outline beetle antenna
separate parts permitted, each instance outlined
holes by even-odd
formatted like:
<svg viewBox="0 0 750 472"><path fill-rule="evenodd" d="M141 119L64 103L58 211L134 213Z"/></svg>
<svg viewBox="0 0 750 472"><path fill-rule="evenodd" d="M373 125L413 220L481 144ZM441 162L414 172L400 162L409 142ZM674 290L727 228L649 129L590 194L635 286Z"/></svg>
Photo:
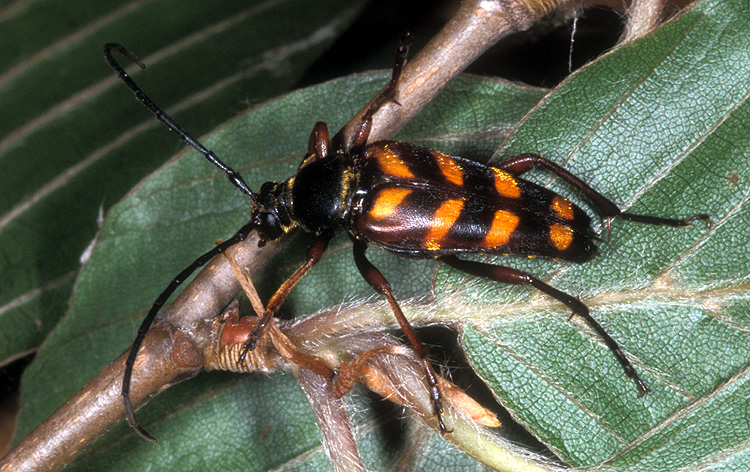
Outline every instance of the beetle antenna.
<svg viewBox="0 0 750 472"><path fill-rule="evenodd" d="M173 279L165 290L159 295L139 327L136 337L131 347L126 361L122 384L122 394L127 418L130 425L144 438L152 442L156 442L156 438L142 428L135 418L133 406L130 397L130 386L135 362L139 350L145 337L154 321L159 310L179 286L197 269L201 267L217 255L222 253L232 246L244 240L256 226L252 221L240 229L235 235L200 256Z"/></svg>
<svg viewBox="0 0 750 472"><path fill-rule="evenodd" d="M110 68L117 73L119 78L135 95L138 100L171 130L178 134L183 141L199 152L214 165L223 171L233 185L257 203L256 195L248 186L241 175L236 171L221 161L215 153L207 148L197 139L181 127L163 110L154 103L141 89L113 57L112 50L119 52L142 69L147 68L140 58L119 44L113 43L108 43L103 46L106 61Z"/></svg>

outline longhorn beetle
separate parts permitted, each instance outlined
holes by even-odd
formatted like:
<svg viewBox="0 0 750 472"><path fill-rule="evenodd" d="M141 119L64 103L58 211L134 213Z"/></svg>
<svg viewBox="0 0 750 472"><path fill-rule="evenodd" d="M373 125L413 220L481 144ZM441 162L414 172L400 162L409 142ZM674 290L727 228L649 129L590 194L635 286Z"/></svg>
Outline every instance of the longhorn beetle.
<svg viewBox="0 0 750 472"><path fill-rule="evenodd" d="M424 367L435 416L442 432L446 432L436 375L428 359L428 351L404 315L385 277L365 256L369 244L407 258L434 258L462 271L502 283L531 286L560 301L589 324L611 350L642 396L649 390L615 340L598 323L579 299L556 289L522 270L458 258L459 253L474 253L537 256L584 263L597 256L596 238L588 214L565 198L518 176L538 166L558 176L587 198L595 212L605 221L613 218L661 226L684 227L696 220L710 220L704 213L678 220L623 212L615 204L573 174L541 156L528 153L515 156L495 165L486 165L397 141L367 143L373 116L385 102L394 101L398 80L406 61L407 47L401 42L390 82L370 105L348 139L349 150L342 144L345 138L337 135L331 141L326 124L318 121L313 128L305 155L296 174L283 181L266 182L254 193L239 174L177 124L144 93L111 55L115 50L145 69L139 58L118 44L104 45L105 60L147 109L183 140L225 173L231 183L252 200L251 219L234 236L205 253L180 273L159 296L139 328L127 360L121 389L129 422L145 439L156 440L136 422L128 392L137 352L158 311L181 282L209 260L256 231L262 243L273 240L298 227L314 236L303 264L272 295L262 316L244 344L245 354L254 348L267 324L297 282L321 259L335 231L346 230L353 243L353 256L360 274L386 300Z"/></svg>

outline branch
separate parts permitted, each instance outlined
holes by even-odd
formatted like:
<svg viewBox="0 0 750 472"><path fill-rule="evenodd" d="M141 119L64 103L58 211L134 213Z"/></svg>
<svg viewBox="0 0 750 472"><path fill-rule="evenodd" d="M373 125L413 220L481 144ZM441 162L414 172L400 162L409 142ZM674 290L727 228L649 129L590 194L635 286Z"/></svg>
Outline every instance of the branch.
<svg viewBox="0 0 750 472"><path fill-rule="evenodd" d="M663 18L666 0L634 0L627 10L628 19L625 30L619 44L626 44L636 40L644 36L657 27Z"/></svg>
<svg viewBox="0 0 750 472"><path fill-rule="evenodd" d="M236 295L239 290L239 284L227 259L222 256L213 259L180 294L147 335L139 354L131 386L131 395L134 405L142 405L149 398L175 382L196 374L203 366L202 352L211 340L206 332L195 329L199 324L217 316ZM126 350L46 420L15 446L0 462L0 472L56 471L71 461L75 456L112 426L124 418L123 400L120 393ZM257 235L237 245L233 254L239 263L253 271L262 266L279 246L279 242L270 243L259 249Z"/></svg>
<svg viewBox="0 0 750 472"><path fill-rule="evenodd" d="M465 0L448 23L406 66L402 72L396 92L396 103L386 103L374 116L370 138L371 142L392 137L441 91L445 85L500 39L510 34L527 29L545 15L554 9L573 2L565 0ZM350 136L370 102L361 109L343 129L343 136Z"/></svg>

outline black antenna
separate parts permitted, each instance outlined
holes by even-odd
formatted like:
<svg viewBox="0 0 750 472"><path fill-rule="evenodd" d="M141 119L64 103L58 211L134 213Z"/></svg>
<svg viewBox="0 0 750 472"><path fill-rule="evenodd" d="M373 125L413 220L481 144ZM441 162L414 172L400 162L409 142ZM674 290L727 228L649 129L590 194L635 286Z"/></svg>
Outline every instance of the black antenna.
<svg viewBox="0 0 750 472"><path fill-rule="evenodd" d="M223 171L233 185L257 203L256 195L248 186L241 175L236 171L222 162L215 153L207 148L189 133L182 128L163 110L159 107L147 96L113 57L110 51L114 50L119 52L141 68L146 69L145 65L140 58L119 44L113 43L106 43L104 47L105 60L111 69L116 72L121 81L133 92L138 100L171 130L178 134L183 141L202 154L214 165Z"/></svg>
<svg viewBox="0 0 750 472"><path fill-rule="evenodd" d="M231 238L216 246L199 257L175 277L164 291L159 295L141 324L126 361L122 384L122 393L126 415L129 423L141 436L150 441L156 442L156 438L142 428L136 420L132 403L130 397L130 387L135 361L144 339L160 309L179 286L196 270L204 265L213 258L235 244L243 241L256 226L252 221L244 226ZM109 43L104 45L104 53L107 64L116 72L121 81L125 83L140 102L171 130L178 134L181 139L206 157L210 162L223 171L231 183L250 198L257 204L257 198L239 173L222 162L214 152L206 148L203 144L182 128L165 112L150 99L130 77L112 56L111 50L117 51L142 68L146 68L140 58L119 44Z"/></svg>
<svg viewBox="0 0 750 472"><path fill-rule="evenodd" d="M222 253L230 247L244 240L255 227L254 223L250 222L244 226L233 236L200 256L173 279L165 290L159 295L141 324L126 361L122 385L122 394L125 406L126 415L129 423L141 436L150 441L156 442L156 438L142 428L135 418L132 403L130 399L130 384L136 358L141 345L160 309L177 288L197 269L201 267L217 255Z"/></svg>
<svg viewBox="0 0 750 472"><path fill-rule="evenodd" d="M211 249L199 257L175 277L164 291L159 295L141 324L131 348L125 364L122 386L122 394L127 418L130 425L144 438L152 442L157 442L156 438L142 428L135 418L134 411L130 397L130 385L135 362L139 349L159 310L178 287L197 269L201 267L217 255L222 253L230 247L244 240L255 227L254 223L250 222L241 228L234 236Z"/></svg>

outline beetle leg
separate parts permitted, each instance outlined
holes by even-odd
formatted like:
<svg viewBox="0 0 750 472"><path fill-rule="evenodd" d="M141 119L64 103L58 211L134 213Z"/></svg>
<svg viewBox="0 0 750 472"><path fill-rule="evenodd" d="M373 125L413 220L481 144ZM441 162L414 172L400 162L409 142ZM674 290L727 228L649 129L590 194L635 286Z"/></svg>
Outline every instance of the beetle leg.
<svg viewBox="0 0 750 472"><path fill-rule="evenodd" d="M307 250L306 259L305 263L299 268L286 280L282 284L276 291L269 301L263 314L254 328L250 333L244 344L244 350L239 359L241 363L246 356L248 351L253 350L270 320L280 307L286 297L291 291L296 284L306 273L311 268L320 261L332 237L331 233L322 233L316 237Z"/></svg>
<svg viewBox="0 0 750 472"><path fill-rule="evenodd" d="M318 159L322 159L328 157L330 140L327 126L325 122L318 121L315 125L311 133L308 144L308 153L314 153Z"/></svg>
<svg viewBox="0 0 750 472"><path fill-rule="evenodd" d="M401 39L397 52L391 79L388 83L370 103L369 107L365 111L353 132L349 142L349 149L352 154L358 154L363 150L367 143L372 125L373 117L382 106L389 102L393 102L397 103L396 96L397 86L403 69L406 63L408 51L408 34L404 34ZM338 144L342 142L343 138L340 131L334 138L334 143Z"/></svg>
<svg viewBox="0 0 750 472"><path fill-rule="evenodd" d="M617 218L630 221L660 226L685 227L695 220L711 221L708 214L699 214L683 219L666 218L622 212L617 205L570 172L557 164L537 154L526 153L511 157L502 162L498 163L496 167L513 175L518 176L536 167L543 167L568 183L589 199L597 213L603 218Z"/></svg>
<svg viewBox="0 0 750 472"><path fill-rule="evenodd" d="M397 51L391 79L381 92L375 97L368 108L363 115L362 121L366 121L371 123L374 115L385 103L392 102L399 103L396 99L397 86L402 72L407 62L408 48L408 44L409 35L405 33L401 38ZM357 144L356 137L354 143ZM363 145L366 143L359 143Z"/></svg>
<svg viewBox="0 0 750 472"><path fill-rule="evenodd" d="M452 255L440 257L441 261L463 272L495 281L515 285L530 285L568 306L575 314L581 316L586 322L601 338L620 363L624 370L626 375L634 381L639 391L639 397L649 392L649 388L639 376L631 363L618 344L590 314L588 307L578 299L547 284L522 271L508 267L474 261L464 260Z"/></svg>
<svg viewBox="0 0 750 472"><path fill-rule="evenodd" d="M294 344L280 329L274 322L268 328L271 335L271 340L273 344L282 356L300 367L306 368L311 371L332 382L335 376L334 372L322 358L301 352Z"/></svg>
<svg viewBox="0 0 750 472"><path fill-rule="evenodd" d="M428 359L428 349L422 342L409 322L406 318L392 293L392 288L380 271L367 259L365 253L367 246L363 241L355 241L353 247L354 259L358 269L365 280L370 284L372 288L386 299L402 330L413 347L425 370L434 412L437 419L440 431L444 433L448 431L443 421L443 410L440 392L438 386L437 375L434 371Z"/></svg>

